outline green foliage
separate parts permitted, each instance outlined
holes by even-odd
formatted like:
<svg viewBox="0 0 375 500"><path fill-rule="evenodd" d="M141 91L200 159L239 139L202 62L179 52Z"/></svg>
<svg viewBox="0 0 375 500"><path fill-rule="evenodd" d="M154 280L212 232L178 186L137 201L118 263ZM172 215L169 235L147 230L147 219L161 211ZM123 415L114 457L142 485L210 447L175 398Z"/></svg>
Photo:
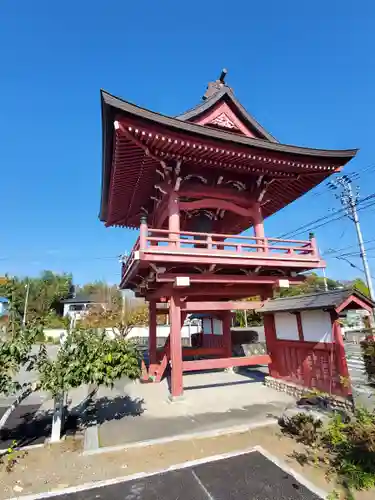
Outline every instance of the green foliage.
<svg viewBox="0 0 375 500"><path fill-rule="evenodd" d="M352 491L357 490L370 489L375 487L375 413L363 408L358 408L351 417L336 413L331 418L327 426L323 427L311 417L302 413L296 415L289 420L286 430L290 434L297 437L298 441L302 442L323 454L318 460L318 464L322 462L330 465L330 472L336 474L340 483L344 486L347 492L347 498L353 498ZM315 455L303 455L306 461L317 462Z"/></svg>
<svg viewBox="0 0 375 500"><path fill-rule="evenodd" d="M298 441L310 446L316 442L318 438L318 430L321 428L322 424L321 420L315 418L311 415L302 412L295 415L288 419L285 425L284 430L290 434L296 437Z"/></svg>
<svg viewBox="0 0 375 500"><path fill-rule="evenodd" d="M359 408L355 411L354 418L345 420L341 415L335 415L331 420L328 426L324 431L322 435L322 442L332 456L331 465L338 475L342 483L350 490L356 490L369 489L375 486L375 413L371 412L366 409Z"/></svg>
<svg viewBox="0 0 375 500"><path fill-rule="evenodd" d="M319 292L324 291L325 287L324 278L319 276L315 273L310 273L312 274L307 275L305 282L303 284L282 289L275 295L278 297L283 297L296 296L304 294ZM341 283L337 281L327 278L327 284L328 290L333 290L342 287Z"/></svg>
<svg viewBox="0 0 375 500"><path fill-rule="evenodd" d="M0 457L0 465L5 465L5 469L8 473L12 472L15 466L19 461L20 458L24 458L28 453L26 450L21 452L16 449L17 445L17 441L13 440L11 445L7 449Z"/></svg>
<svg viewBox="0 0 375 500"><path fill-rule="evenodd" d="M43 319L43 323L45 328L56 329L68 329L69 327L70 321L69 317L65 317L58 315L55 311L51 310L47 313L47 314L45 318Z"/></svg>
<svg viewBox="0 0 375 500"><path fill-rule="evenodd" d="M21 320L11 303L9 313L9 321L6 325L4 335L0 337L0 394L10 395L16 392L23 388L19 382L17 382L15 378L22 366L28 371L32 370L36 361L37 355L32 353L32 345L36 342L36 338L42 334L42 329L41 325L34 322L30 322L25 329L21 327Z"/></svg>
<svg viewBox="0 0 375 500"><path fill-rule="evenodd" d="M43 318L52 310L58 314L62 312L61 307L61 300L70 296L72 291L72 275L68 274L57 274L50 271L45 271L37 278L28 278L20 279L16 277L7 277L8 281L4 284L0 284L0 295L8 298L19 315L23 316L26 298L27 288L29 285L29 294L27 308L27 320L31 320L37 318Z"/></svg>
<svg viewBox="0 0 375 500"><path fill-rule="evenodd" d="M370 338L369 338L361 342L361 346L362 354L366 372L370 382L375 380L375 340Z"/></svg>
<svg viewBox="0 0 375 500"><path fill-rule="evenodd" d="M363 294L369 297L370 295L369 290L367 286L364 281L360 278L356 278L352 283L351 281L351 286L356 289Z"/></svg>
<svg viewBox="0 0 375 500"><path fill-rule="evenodd" d="M119 337L109 338L104 331L92 329L78 329L70 334L59 351L56 360L49 359L44 348L38 358L37 365L40 376L40 382L42 389L48 391L54 396L64 391L78 387L83 384L94 384L112 387L115 381L125 376L134 379L140 377L140 355L135 345L131 342Z"/></svg>
<svg viewBox="0 0 375 500"><path fill-rule="evenodd" d="M114 286L108 286L107 282L101 281L96 281L91 283L88 283L80 287L76 287L76 294L88 296L96 302L99 303L108 304L110 308L115 307L121 307L122 301L122 294L118 287Z"/></svg>

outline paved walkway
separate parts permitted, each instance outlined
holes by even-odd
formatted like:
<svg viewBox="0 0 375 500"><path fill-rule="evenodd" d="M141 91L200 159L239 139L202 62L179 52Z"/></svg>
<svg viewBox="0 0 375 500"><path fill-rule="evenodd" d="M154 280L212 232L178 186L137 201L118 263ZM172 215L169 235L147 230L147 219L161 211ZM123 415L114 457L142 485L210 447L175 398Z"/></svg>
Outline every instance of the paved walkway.
<svg viewBox="0 0 375 500"><path fill-rule="evenodd" d="M92 500L96 499L109 500L122 498L132 500L177 500L225 500L229 499L236 500L250 499L265 500L318 500L324 496L310 490L308 482L304 484L257 451L253 452L215 460L209 459L172 470L135 479L67 494L60 497L66 500Z"/></svg>
<svg viewBox="0 0 375 500"><path fill-rule="evenodd" d="M362 355L361 348L359 344L345 342L345 347L347 362L352 384L353 396L356 403L371 409L375 409L375 388L368 383L368 378L366 373Z"/></svg>
<svg viewBox="0 0 375 500"><path fill-rule="evenodd" d="M168 385L166 380L159 384L138 384L126 382L120 384L112 391L101 388L98 394L96 403L100 446L111 446L198 432L213 431L223 428L247 424L279 415L287 405L295 401L292 397L264 386L263 382L264 374L256 370L246 370L241 373L213 372L184 375L184 400L172 403L168 401Z"/></svg>

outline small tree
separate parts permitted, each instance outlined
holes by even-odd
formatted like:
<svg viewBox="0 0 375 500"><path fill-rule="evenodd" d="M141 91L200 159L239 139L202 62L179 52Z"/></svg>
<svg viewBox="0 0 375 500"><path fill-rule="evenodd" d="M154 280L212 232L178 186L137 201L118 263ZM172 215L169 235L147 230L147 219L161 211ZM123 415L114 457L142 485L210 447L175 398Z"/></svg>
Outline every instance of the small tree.
<svg viewBox="0 0 375 500"><path fill-rule="evenodd" d="M121 338L109 338L104 330L80 328L68 335L66 340L59 350L56 359L51 360L48 356L44 347L37 361L40 384L43 389L50 392L53 397L57 397L61 393L85 384L103 385L113 387L114 382L124 376L134 379L140 377L140 356L136 347L133 343Z"/></svg>
<svg viewBox="0 0 375 500"><path fill-rule="evenodd" d="M138 326L143 326L148 325L149 320L148 315L148 308L144 301L137 299L124 298L121 304L117 303L109 304L107 309L99 308L93 308L82 322L83 326L90 328L111 328L114 335L125 339L133 327Z"/></svg>
<svg viewBox="0 0 375 500"><path fill-rule="evenodd" d="M16 379L22 367L29 372L34 369L38 358L38 352L33 352L33 347L38 337L43 333L43 329L41 325L31 321L25 329L21 324L21 319L16 308L10 303L8 322L5 324L4 333L0 338L0 393L8 396L14 394L18 394L17 398L0 419L0 429L2 428L13 410L33 391L39 389L39 383L26 383L22 384Z"/></svg>
<svg viewBox="0 0 375 500"><path fill-rule="evenodd" d="M82 327L70 333L58 352L56 359L49 358L45 344L40 345L39 351L33 352L33 347L37 338L43 330L43 325L30 323L27 328L22 328L21 323L11 308L9 321L4 339L0 339L0 394L20 394L0 420L0 429L4 426L11 413L21 401L32 392L40 389L49 392L59 404L55 407L54 422L57 410L61 413L62 395L69 390L85 384L112 386L116 380L126 376L132 379L139 377L141 370L140 355L135 345L120 335L110 339L103 330ZM38 377L36 382L21 385L17 380L17 375L21 368L37 371Z"/></svg>

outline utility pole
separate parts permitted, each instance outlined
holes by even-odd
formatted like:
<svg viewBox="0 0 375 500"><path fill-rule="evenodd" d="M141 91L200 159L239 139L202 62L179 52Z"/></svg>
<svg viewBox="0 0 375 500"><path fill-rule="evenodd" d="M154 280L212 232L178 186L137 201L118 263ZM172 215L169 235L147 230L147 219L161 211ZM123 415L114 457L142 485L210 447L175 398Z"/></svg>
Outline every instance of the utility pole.
<svg viewBox="0 0 375 500"><path fill-rule="evenodd" d="M26 291L25 302L24 306L23 321L23 327L25 327L26 323L27 315L27 311L29 295L30 283L27 283L26 287L25 285Z"/></svg>
<svg viewBox="0 0 375 500"><path fill-rule="evenodd" d="M323 278L324 285L324 289L327 293L328 289L328 286L326 273L325 268L322 268Z"/></svg>
<svg viewBox="0 0 375 500"><path fill-rule="evenodd" d="M360 253L362 259L365 276L371 299L375 302L375 295L369 266L368 262L361 229L357 209L357 205L359 198L359 190L357 187L355 193L353 192L352 185L352 181L350 177L346 175L343 175L330 182L329 187L335 190L339 188L341 189L341 193L336 196L340 201L348 216L354 223L357 235L357 237Z"/></svg>

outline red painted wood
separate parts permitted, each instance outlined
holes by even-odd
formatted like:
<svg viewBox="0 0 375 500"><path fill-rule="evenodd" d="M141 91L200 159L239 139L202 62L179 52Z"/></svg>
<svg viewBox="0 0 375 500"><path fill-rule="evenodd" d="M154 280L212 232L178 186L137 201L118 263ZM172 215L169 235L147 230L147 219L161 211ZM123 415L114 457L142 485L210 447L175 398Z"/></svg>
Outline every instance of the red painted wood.
<svg viewBox="0 0 375 500"><path fill-rule="evenodd" d="M209 347L187 348L183 348L183 352L182 350L183 357L190 356L225 356L225 351L223 347L217 346L219 347Z"/></svg>
<svg viewBox="0 0 375 500"><path fill-rule="evenodd" d="M221 284L231 283L242 284L269 284L274 286L278 284L280 277L274 276L261 276L253 274L247 276L231 274L233 275L216 275L213 273L204 273L200 274L184 273L184 276L188 276L190 279L190 283L198 283ZM167 272L159 275L157 278L157 282L162 283L174 283L177 276L182 274ZM305 278L302 276L300 277L289 277L288 280L293 284L301 284L305 282Z"/></svg>
<svg viewBox="0 0 375 500"><path fill-rule="evenodd" d="M224 343L223 336L221 335L216 335L202 334L202 347L209 348L219 348L223 349L224 347Z"/></svg>
<svg viewBox="0 0 375 500"><path fill-rule="evenodd" d="M227 210L241 216L245 217L252 218L253 214L252 210L245 208L234 203L229 201L213 198L206 198L187 202L180 202L180 209L185 211L206 208L213 208Z"/></svg>
<svg viewBox="0 0 375 500"><path fill-rule="evenodd" d="M300 312L296 312L296 318L298 331L299 339L300 341L304 341L304 337L303 330L301 314Z"/></svg>
<svg viewBox="0 0 375 500"><path fill-rule="evenodd" d="M170 321L171 325L170 342L171 376L171 397L180 397L183 393L182 361L181 329L181 321L180 300L173 294L170 299Z"/></svg>
<svg viewBox="0 0 375 500"><path fill-rule="evenodd" d="M347 393L351 393L350 377L348 368L347 363L344 343L343 338L341 331L341 327L336 313L331 311L331 317L333 324L333 334L336 347L335 357L336 359L336 365L339 376L343 377L345 380L345 385L349 386L343 388Z"/></svg>
<svg viewBox="0 0 375 500"><path fill-rule="evenodd" d="M244 195L236 190L238 189L222 188L216 185L214 186L200 185L184 182L179 191L180 197L184 197L196 199L205 197L214 198L218 198L224 200L231 201L241 206L251 209L255 200L251 198L251 194L249 193Z"/></svg>
<svg viewBox="0 0 375 500"><path fill-rule="evenodd" d="M368 311L371 313L373 309L370 302L366 302L353 295L349 297L341 304L336 308L336 312L339 313L349 306L349 304L353 303L357 305L358 305L358 309L363 309Z"/></svg>
<svg viewBox="0 0 375 500"><path fill-rule="evenodd" d="M271 361L269 367L269 371L271 376L277 378L279 374L278 371L278 366L275 361L276 361L277 351L277 339L276 334L275 323L273 314L264 314L264 322L265 336L268 354L270 355Z"/></svg>
<svg viewBox="0 0 375 500"><path fill-rule="evenodd" d="M150 301L149 304L149 359L151 364L154 364L156 362L157 340L157 322L156 305L156 301Z"/></svg>
<svg viewBox="0 0 375 500"><path fill-rule="evenodd" d="M178 193L172 191L169 197L168 204L169 226L168 224L169 234L169 238L172 246L177 250L180 246L179 236L180 232L180 213Z"/></svg>
<svg viewBox="0 0 375 500"><path fill-rule="evenodd" d="M225 358L211 359L192 361L184 361L182 365L183 365L183 372L199 370L218 369L227 368L237 366L265 365L270 364L270 357L267 355L258 355L260 356L242 357L235 357Z"/></svg>
<svg viewBox="0 0 375 500"><path fill-rule="evenodd" d="M223 332L223 342L224 346L225 354L228 358L232 356L232 348L231 327L231 313L232 312L228 311L227 312L223 314L222 324Z"/></svg>
<svg viewBox="0 0 375 500"><path fill-rule="evenodd" d="M260 134L258 132L256 136L242 121L241 118L234 113L227 103L223 102L218 102L215 106L210 108L206 113L204 113L197 118L191 121L195 123L202 125L207 125L213 122L221 116L219 115L225 115L233 123L234 127L241 131L245 136L252 137L256 137Z"/></svg>
<svg viewBox="0 0 375 500"><path fill-rule="evenodd" d="M220 301L200 302L181 302L181 309L185 311L197 312L200 311L220 311L243 310L257 310L264 306L264 303L259 301L249 302L244 303L232 301L218 302Z"/></svg>

